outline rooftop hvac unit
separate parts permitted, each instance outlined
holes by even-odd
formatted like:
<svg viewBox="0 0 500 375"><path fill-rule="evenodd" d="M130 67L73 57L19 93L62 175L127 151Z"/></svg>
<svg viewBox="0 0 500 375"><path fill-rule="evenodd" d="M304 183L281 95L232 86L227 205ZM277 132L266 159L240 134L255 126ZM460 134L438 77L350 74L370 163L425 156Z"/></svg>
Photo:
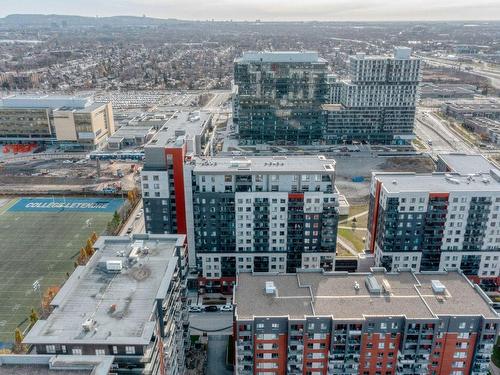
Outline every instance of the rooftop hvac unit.
<svg viewBox="0 0 500 375"><path fill-rule="evenodd" d="M273 281L266 281L265 284L265 290L266 294L275 294L276 290L276 288Z"/></svg>
<svg viewBox="0 0 500 375"><path fill-rule="evenodd" d="M380 294L381 292L381 288L376 278L372 275L368 276L367 276L365 280L365 284L370 293Z"/></svg>
<svg viewBox="0 0 500 375"><path fill-rule="evenodd" d="M383 279L382 282L382 286L385 292L389 294L392 292L392 289L390 284L388 280L387 279Z"/></svg>
<svg viewBox="0 0 500 375"><path fill-rule="evenodd" d="M446 290L446 288L443 283L439 280L431 280L431 284L433 292L437 294L444 294Z"/></svg>
<svg viewBox="0 0 500 375"><path fill-rule="evenodd" d="M123 265L122 260L107 260L106 263L106 270L109 271L121 271L123 267Z"/></svg>

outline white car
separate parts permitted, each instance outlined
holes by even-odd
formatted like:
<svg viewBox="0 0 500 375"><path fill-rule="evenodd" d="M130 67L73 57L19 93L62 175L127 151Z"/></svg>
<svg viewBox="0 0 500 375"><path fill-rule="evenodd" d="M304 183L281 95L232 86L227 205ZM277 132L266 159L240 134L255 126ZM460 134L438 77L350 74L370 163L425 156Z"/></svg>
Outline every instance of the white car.
<svg viewBox="0 0 500 375"><path fill-rule="evenodd" d="M202 308L199 306L195 305L191 305L190 307L189 305L189 312L193 312L194 313L198 312L202 312Z"/></svg>
<svg viewBox="0 0 500 375"><path fill-rule="evenodd" d="M223 312L229 312L233 311L234 307L232 306L234 305L228 304L223 306L219 309Z"/></svg>

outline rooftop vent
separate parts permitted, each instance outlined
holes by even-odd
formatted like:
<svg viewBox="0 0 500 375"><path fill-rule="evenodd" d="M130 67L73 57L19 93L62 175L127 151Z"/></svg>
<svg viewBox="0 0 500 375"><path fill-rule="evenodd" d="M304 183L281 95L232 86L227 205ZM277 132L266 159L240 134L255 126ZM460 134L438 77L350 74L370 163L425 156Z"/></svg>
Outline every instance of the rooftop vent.
<svg viewBox="0 0 500 375"><path fill-rule="evenodd" d="M382 282L382 286L385 292L389 294L392 293L392 289L390 284L388 280L387 279L383 279Z"/></svg>
<svg viewBox="0 0 500 375"><path fill-rule="evenodd" d="M392 184L395 185L397 185L397 180L392 180Z"/></svg>
<svg viewBox="0 0 500 375"><path fill-rule="evenodd" d="M446 288L442 282L438 280L431 280L431 284L433 292L437 294L444 294L446 290Z"/></svg>
<svg viewBox="0 0 500 375"><path fill-rule="evenodd" d="M356 282L355 280L354 284L354 288L357 292L358 291L360 290L360 286L357 280Z"/></svg>
<svg viewBox="0 0 500 375"><path fill-rule="evenodd" d="M368 289L370 293L380 294L381 292L381 287L376 278L372 275L368 276L367 276L365 280L365 284Z"/></svg>
<svg viewBox="0 0 500 375"><path fill-rule="evenodd" d="M446 180L451 183L459 185L457 184L460 184L460 181L458 179L450 177L445 177Z"/></svg>
<svg viewBox="0 0 500 375"><path fill-rule="evenodd" d="M265 290L266 294L275 294L277 290L275 286L273 281L266 281L265 284Z"/></svg>
<svg viewBox="0 0 500 375"><path fill-rule="evenodd" d="M82 325L82 329L83 328L85 332L89 332L95 327L96 323L96 322L94 319L90 318L86 320L85 321Z"/></svg>

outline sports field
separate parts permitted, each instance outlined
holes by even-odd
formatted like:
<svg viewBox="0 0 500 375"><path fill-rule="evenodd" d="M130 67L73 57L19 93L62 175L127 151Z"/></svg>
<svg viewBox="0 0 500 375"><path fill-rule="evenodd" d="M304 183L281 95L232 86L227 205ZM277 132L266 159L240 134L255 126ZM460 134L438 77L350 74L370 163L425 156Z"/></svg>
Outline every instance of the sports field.
<svg viewBox="0 0 500 375"><path fill-rule="evenodd" d="M85 245L88 237L94 232L101 234L112 217L115 210L121 206L123 200L28 198L19 199L0 199L0 348L13 342L15 329L19 326L23 329L27 326L31 308L40 306L40 294L32 289L36 279L40 281L42 291L51 286L59 286L66 278L66 272L71 273L74 268L74 263L81 247Z"/></svg>

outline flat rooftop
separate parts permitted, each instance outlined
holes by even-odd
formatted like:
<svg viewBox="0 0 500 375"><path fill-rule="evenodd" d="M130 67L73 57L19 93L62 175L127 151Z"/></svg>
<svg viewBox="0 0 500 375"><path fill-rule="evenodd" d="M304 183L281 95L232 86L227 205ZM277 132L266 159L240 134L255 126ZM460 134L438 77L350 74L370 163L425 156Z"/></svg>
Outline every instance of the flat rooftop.
<svg viewBox="0 0 500 375"><path fill-rule="evenodd" d="M495 168L495 166L487 160L484 156L477 154L472 155L460 153L451 153L447 154L439 154L438 157L440 159L445 163L452 172L463 174L488 173L493 168Z"/></svg>
<svg viewBox="0 0 500 375"><path fill-rule="evenodd" d="M179 137L185 136L190 139L202 135L206 128L207 121L209 120L211 115L209 112L201 111L178 111L168 120L148 144L146 147L153 147L157 146L162 147L175 146Z"/></svg>
<svg viewBox="0 0 500 375"><path fill-rule="evenodd" d="M286 316L292 319L304 319L308 316L331 316L335 319L344 320L354 319L360 320L370 316L405 316L410 319L433 319L440 315L476 315L494 319L499 317L491 306L491 302L478 286L474 285L460 272L423 273L415 274L410 272L388 273L381 271L370 273L323 273L319 271L301 272L294 275L273 275L242 273L238 275L235 291L236 318L240 320L250 320L255 317ZM372 274L380 287L385 279L390 287L390 292L374 293L367 288L365 281ZM435 294L432 288L431 280L438 280L447 288L443 294ZM268 281L272 281L278 291L274 294L266 294L264 284ZM357 282L360 286L358 291L354 287Z"/></svg>
<svg viewBox="0 0 500 375"><path fill-rule="evenodd" d="M239 63L252 62L277 63L326 63L327 61L319 56L318 52L314 51L263 51L261 52L250 51L244 52L241 57L235 59L235 62Z"/></svg>
<svg viewBox="0 0 500 375"><path fill-rule="evenodd" d="M444 192L500 192L500 171L496 170L492 170L488 173L477 173L473 175L454 173L436 173L428 174L406 173L374 172L373 177L382 182L383 186L382 188L389 193L412 192L433 192L437 193Z"/></svg>
<svg viewBox="0 0 500 375"><path fill-rule="evenodd" d="M152 316L155 300L164 298L177 263L176 249L184 244L185 235L153 235L141 234L131 237L100 237L95 245L97 250L86 266L78 266L51 303L55 308L47 319L37 321L24 340L25 344L40 344L65 343L69 344L140 345L148 345L154 330L155 322ZM121 271L107 271L107 261L115 263L121 261L123 266ZM95 322L90 329L84 329L82 324L90 318Z"/></svg>
<svg viewBox="0 0 500 375"><path fill-rule="evenodd" d="M84 356L70 355L41 355L32 354L28 355L0 355L0 374L5 375L60 375L64 374L81 375L106 375L110 372L114 357L112 356L96 356L88 355Z"/></svg>
<svg viewBox="0 0 500 375"><path fill-rule="evenodd" d="M52 95L13 95L0 99L0 108L50 108L55 109L65 107L74 109L76 108L80 109L88 107L93 104L91 97L68 96ZM101 102L98 106L103 106Z"/></svg>
<svg viewBox="0 0 500 375"><path fill-rule="evenodd" d="M335 173L335 160L327 158L321 155L317 156L259 156L245 157L241 156L229 157L197 158L193 159L195 166L193 170L195 174L200 173L214 174L223 173L266 173L270 174L277 173L285 174L300 173L308 174L321 173Z"/></svg>

